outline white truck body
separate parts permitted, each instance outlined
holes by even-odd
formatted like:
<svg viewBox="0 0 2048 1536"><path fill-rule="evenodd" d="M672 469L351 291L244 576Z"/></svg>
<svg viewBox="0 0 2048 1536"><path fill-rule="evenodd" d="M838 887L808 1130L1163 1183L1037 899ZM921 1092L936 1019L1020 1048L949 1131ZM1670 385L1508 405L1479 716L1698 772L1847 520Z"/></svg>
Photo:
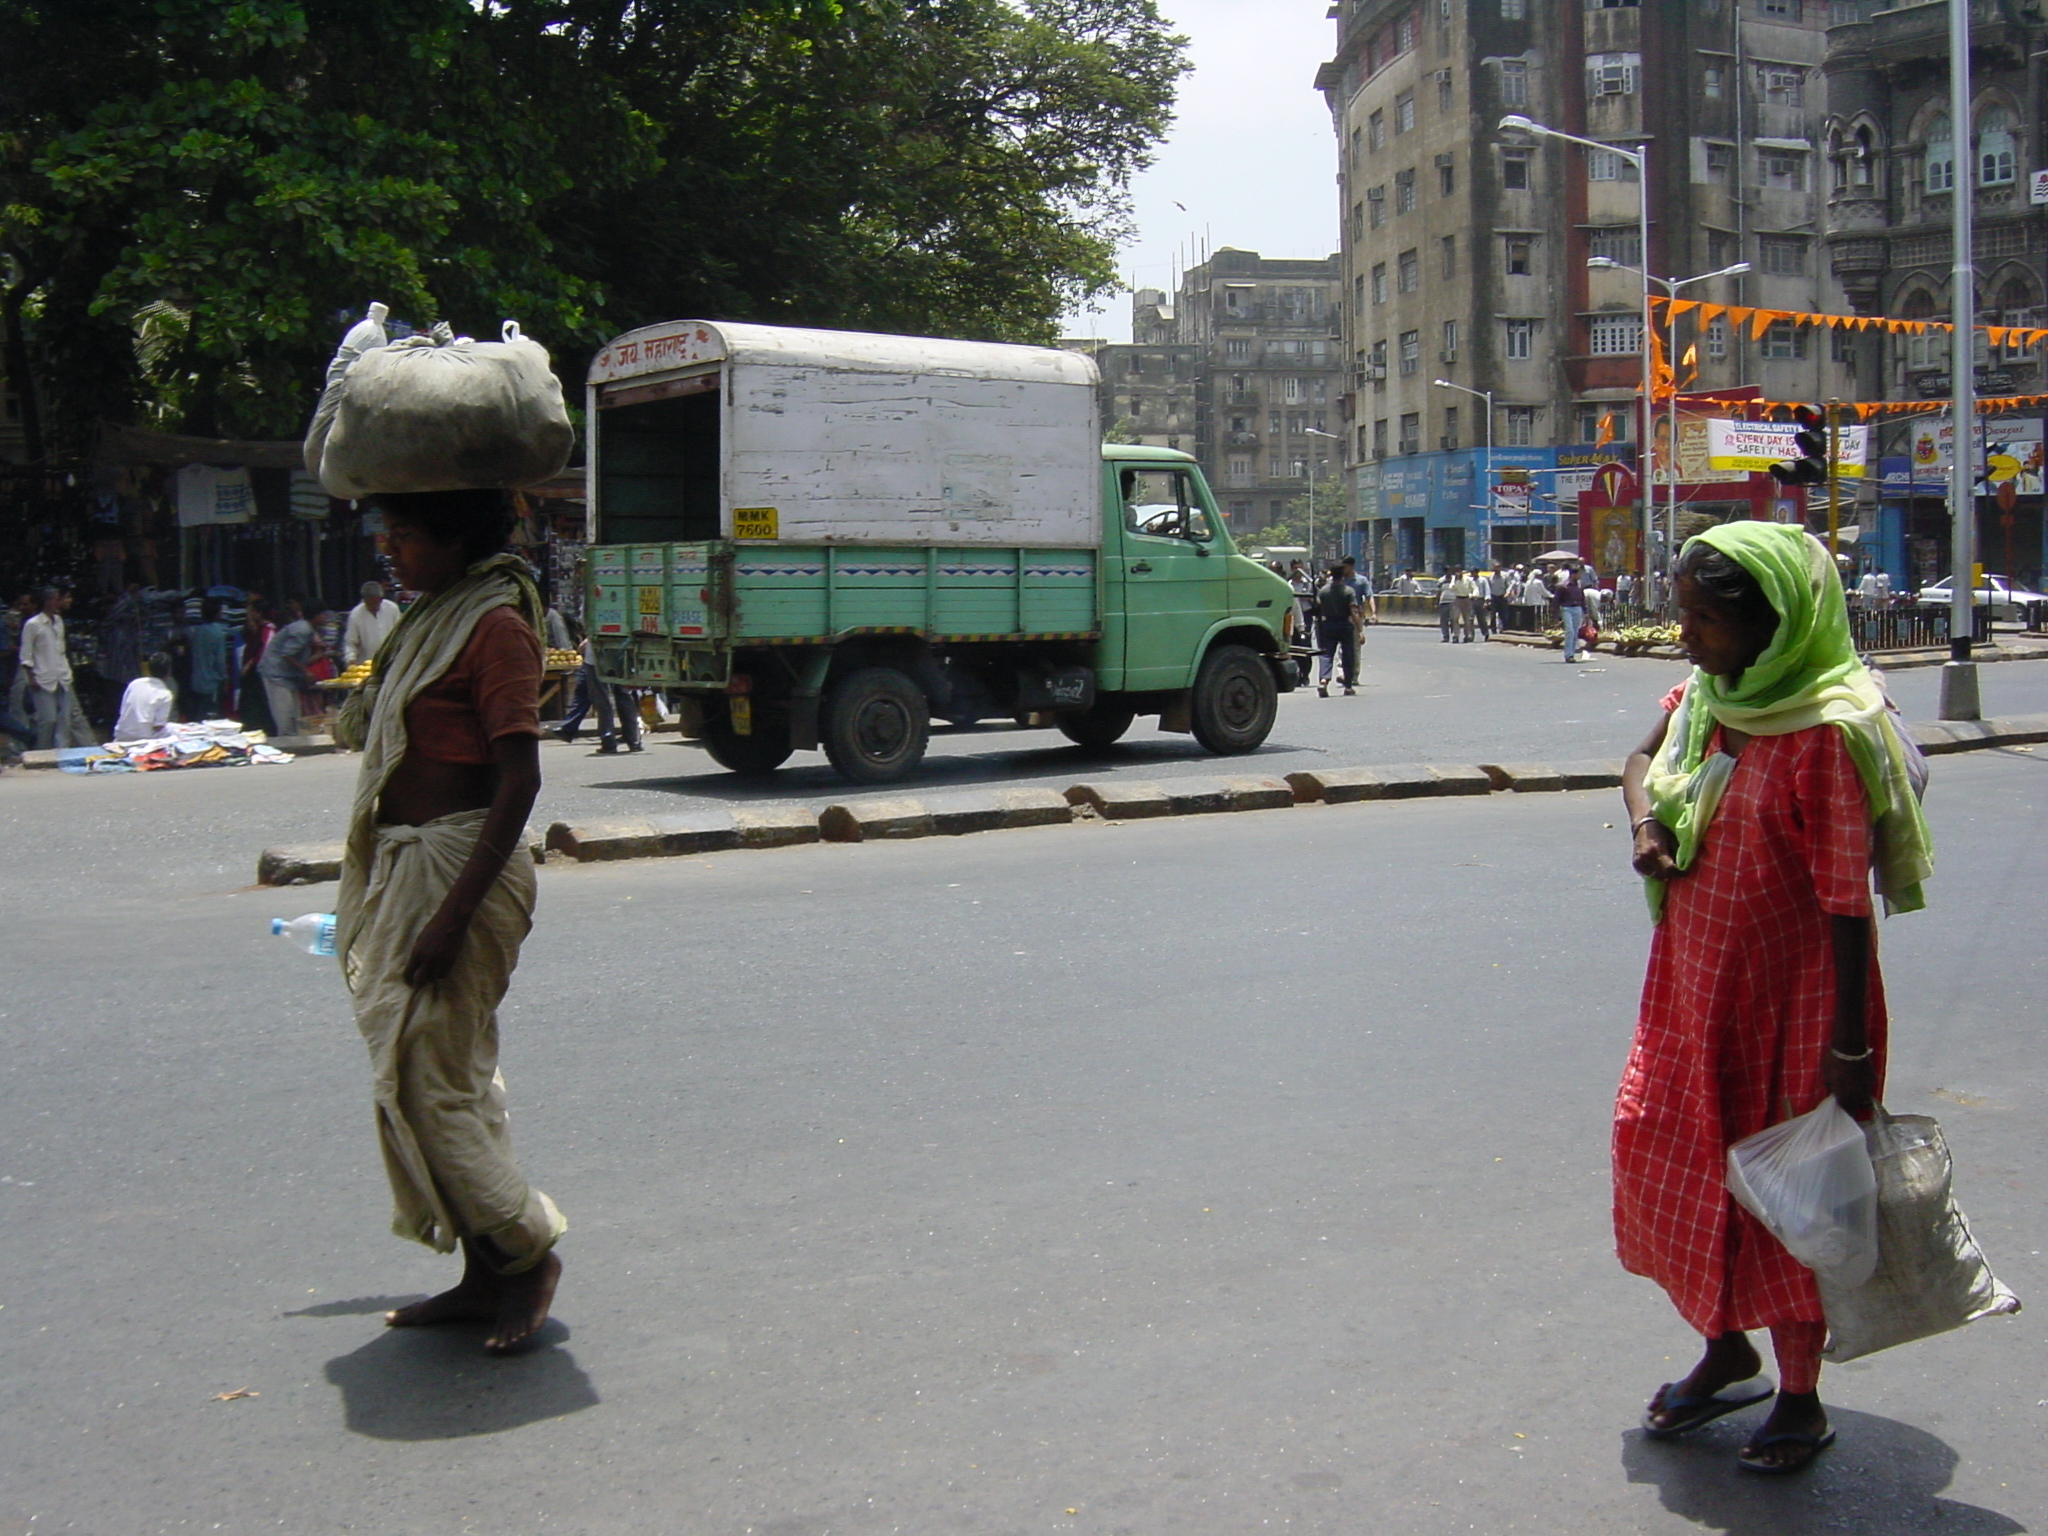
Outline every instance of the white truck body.
<svg viewBox="0 0 2048 1536"><path fill-rule="evenodd" d="M591 420L606 412L671 396L717 393L718 537L765 543L924 544L1096 548L1102 541L1096 365L1081 354L1000 344L689 320L644 327L618 338L596 355L587 378ZM594 432L590 505L598 506L605 435Z"/></svg>

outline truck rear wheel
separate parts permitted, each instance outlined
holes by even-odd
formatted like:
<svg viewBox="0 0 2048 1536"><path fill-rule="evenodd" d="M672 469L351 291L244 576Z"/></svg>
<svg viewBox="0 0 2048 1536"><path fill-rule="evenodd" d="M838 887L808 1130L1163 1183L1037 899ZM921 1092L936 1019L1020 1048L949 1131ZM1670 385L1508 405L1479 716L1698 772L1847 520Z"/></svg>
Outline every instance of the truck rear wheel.
<svg viewBox="0 0 2048 1536"><path fill-rule="evenodd" d="M765 776L781 766L793 754L788 739L787 720L779 713L756 709L753 731L744 735L735 731L723 700L706 709L702 729L701 743L715 762L734 773L746 776Z"/></svg>
<svg viewBox="0 0 2048 1536"><path fill-rule="evenodd" d="M1086 711L1059 714L1054 721L1057 729L1077 746L1101 751L1112 745L1128 731L1135 718L1135 708L1111 695L1099 695Z"/></svg>
<svg viewBox="0 0 2048 1536"><path fill-rule="evenodd" d="M1265 741L1275 722L1277 711L1277 687L1262 657L1242 645L1218 645L1207 654L1199 670L1190 700L1192 733L1206 750L1223 756L1252 752Z"/></svg>
<svg viewBox="0 0 2048 1536"><path fill-rule="evenodd" d="M897 781L915 770L925 754L931 725L926 697L908 677L892 668L877 666L857 669L838 681L826 697L821 723L822 744L834 768L844 777L857 783L880 784Z"/></svg>

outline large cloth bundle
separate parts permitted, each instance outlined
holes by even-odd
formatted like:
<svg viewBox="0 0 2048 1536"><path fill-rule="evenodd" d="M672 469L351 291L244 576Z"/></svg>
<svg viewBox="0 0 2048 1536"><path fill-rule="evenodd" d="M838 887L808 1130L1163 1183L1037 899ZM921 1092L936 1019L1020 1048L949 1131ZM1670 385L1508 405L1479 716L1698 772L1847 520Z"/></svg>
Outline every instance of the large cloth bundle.
<svg viewBox="0 0 2048 1536"><path fill-rule="evenodd" d="M574 440L560 385L544 348L522 335L516 322L505 321L502 341L481 343L454 336L445 322L430 333L387 344L382 322L386 306L374 304L367 319L350 330L329 367L325 391L305 443L305 464L331 496L352 500L378 494L531 485L560 472L568 459Z"/></svg>

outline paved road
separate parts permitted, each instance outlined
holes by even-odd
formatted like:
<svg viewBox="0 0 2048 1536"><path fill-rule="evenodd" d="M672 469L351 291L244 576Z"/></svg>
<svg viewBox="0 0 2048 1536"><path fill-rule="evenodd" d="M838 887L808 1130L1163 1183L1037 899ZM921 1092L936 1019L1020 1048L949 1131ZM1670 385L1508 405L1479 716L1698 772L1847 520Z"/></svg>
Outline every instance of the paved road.
<svg viewBox="0 0 2048 1536"><path fill-rule="evenodd" d="M81 795L64 817L81 862L17 857L0 1017L0 1532L587 1533L591 1536L1314 1532L2004 1536L2048 1521L2048 1346L2036 1311L1829 1373L1842 1441L1808 1480L1780 1486L1734 1472L1740 1422L1659 1447L1633 1429L1642 1398L1689 1355L1685 1331L1653 1287L1617 1273L1606 1233L1605 1123L1646 943L1610 794L1364 805L544 871L542 916L505 1021L518 1130L529 1170L569 1211L568 1276L547 1350L488 1362L462 1334L386 1334L373 1314L447 1279L448 1264L387 1236L360 1058L331 969L261 935L279 895L160 878L246 840L232 816L137 847ZM1940 1116L1959 1155L1961 1193L2004 1278L2032 1302L2048 1296L2039 1035L2048 764L2017 752L1943 761L1930 806L1943 858L1932 911L1886 926L1885 961L1898 1024L1891 1104Z"/></svg>
<svg viewBox="0 0 2048 1536"><path fill-rule="evenodd" d="M1444 646L1430 630L1383 626L1367 636L1364 691L1356 698L1317 699L1312 691L1283 698L1278 726L1264 751L1243 759L1210 758L1186 736L1168 735L1142 721L1126 742L1104 754L1083 753L1054 732L998 728L937 734L920 786L1032 784L1062 788L1083 778L1149 778L1234 771L1280 774L1302 768L1425 761L1460 763L1619 758L1640 739L1662 693L1686 674L1677 663L1613 659L1567 668L1558 654L1502 645ZM284 768L84 778L39 771L0 778L0 835L23 856L65 870L87 867L109 840L132 847L139 867L128 876L213 888L249 879L258 850L268 845L328 841L339 837L355 774L354 758L306 758ZM774 799L821 806L854 792L815 754L800 754L767 789L732 778L693 745L656 735L644 754L606 757L551 741L544 748L545 787L534 818L538 826L665 813L709 805ZM2014 663L1982 669L1986 713L2048 712L2048 664ZM1934 717L1937 672L1901 672L1892 680L1901 708L1912 718ZM234 838L209 835L226 826Z"/></svg>

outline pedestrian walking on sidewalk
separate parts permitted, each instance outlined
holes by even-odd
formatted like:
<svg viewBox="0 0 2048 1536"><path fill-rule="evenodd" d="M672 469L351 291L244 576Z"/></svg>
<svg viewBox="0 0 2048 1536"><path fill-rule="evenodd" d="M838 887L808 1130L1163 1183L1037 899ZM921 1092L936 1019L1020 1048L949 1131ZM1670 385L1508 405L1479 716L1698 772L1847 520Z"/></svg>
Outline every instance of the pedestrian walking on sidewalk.
<svg viewBox="0 0 2048 1536"><path fill-rule="evenodd" d="M1440 643L1452 643L1454 636L1455 603L1452 589L1457 572L1454 568L1444 567L1440 575L1435 595L1440 632Z"/></svg>
<svg viewBox="0 0 2048 1536"><path fill-rule="evenodd" d="M1791 525L1739 521L1690 540L1677 565L1680 629L1695 672L1665 699L1666 716L1627 763L1623 792L1633 832L1633 860L1657 914L1633 1047L1618 1091L1613 1129L1614 1221L1621 1265L1660 1284L1706 1346L1696 1367L1656 1392L1641 1421L1651 1438L1669 1438L1773 1395L1747 1330L1769 1328L1780 1374L1774 1407L1737 1458L1747 1470L1781 1474L1802 1469L1835 1438L1816 1392L1826 1329L1813 1275L1726 1192L1726 1155L1731 1143L1814 1108L1830 1094L1852 1115L1867 1115L1883 1087L1887 1017L1874 944L1872 882L1890 912L1918 910L1931 857L1908 748L1878 686L1853 651L1841 587L1822 544Z"/></svg>
<svg viewBox="0 0 2048 1536"><path fill-rule="evenodd" d="M1453 573L1450 585L1453 602L1453 625L1457 643L1472 643L1476 638L1475 620L1479 589L1477 579L1469 572L1461 569Z"/></svg>
<svg viewBox="0 0 2048 1536"><path fill-rule="evenodd" d="M1584 590L1576 567L1566 567L1549 590L1559 610L1563 625L1564 660L1567 664L1577 662L1581 643L1579 630L1585 619L1585 603Z"/></svg>
<svg viewBox="0 0 2048 1536"><path fill-rule="evenodd" d="M76 702L63 612L70 604L69 592L53 586L42 591L40 611L22 624L21 666L29 678L28 693L36 748L40 749L92 745L90 728L84 727Z"/></svg>
<svg viewBox="0 0 2048 1536"><path fill-rule="evenodd" d="M421 595L380 648L375 675L346 702L336 734L362 748L338 901L336 948L373 1065L376 1118L395 1204L394 1231L446 1253L462 1246L466 1268L456 1288L386 1314L393 1327L482 1322L487 1352L503 1353L527 1344L546 1319L562 1265L552 1251L566 1224L550 1198L528 1185L511 1153L495 1016L531 924L537 882L523 836L540 784L538 745L542 606L522 560L504 550L513 520L508 492L460 490L379 497L385 548L398 580Z"/></svg>
<svg viewBox="0 0 2048 1536"><path fill-rule="evenodd" d="M1316 595L1316 637L1318 653L1318 696L1327 697L1335 657L1342 656L1342 687L1345 695L1354 695L1358 662L1359 602L1356 591L1345 577L1341 567L1332 566L1325 582Z"/></svg>

